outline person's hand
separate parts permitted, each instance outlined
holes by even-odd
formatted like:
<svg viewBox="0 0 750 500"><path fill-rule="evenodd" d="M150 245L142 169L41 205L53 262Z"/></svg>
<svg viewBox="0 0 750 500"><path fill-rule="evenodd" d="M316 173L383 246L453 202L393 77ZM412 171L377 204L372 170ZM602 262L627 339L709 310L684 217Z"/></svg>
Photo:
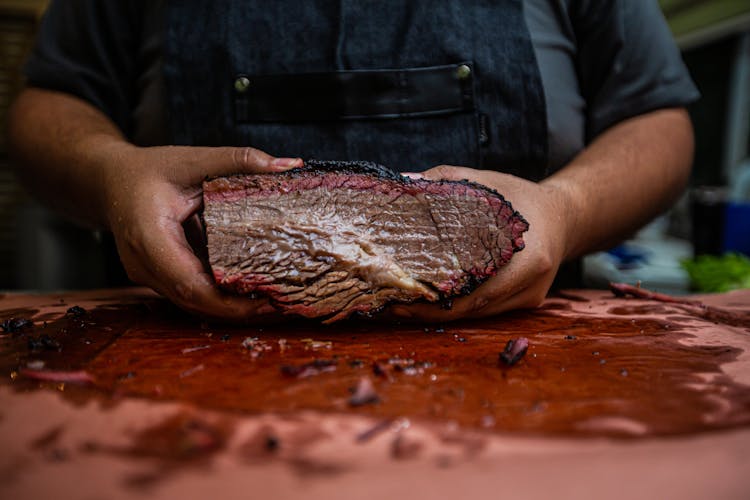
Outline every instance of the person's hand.
<svg viewBox="0 0 750 500"><path fill-rule="evenodd" d="M185 310L204 316L239 321L255 318L276 310L265 300L251 300L245 297L234 297L221 293L188 242L184 228L202 205L202 181L207 177L239 173L275 172L302 166L302 159L276 158L253 148L156 147L146 148L118 145L112 150L102 174L103 193L107 202L106 217L113 232L121 260L130 279L137 283L151 287Z"/></svg>
<svg viewBox="0 0 750 500"><path fill-rule="evenodd" d="M528 181L511 175L490 171L442 165L412 176L433 180L443 179L452 180L466 179L497 190L529 221L529 229L524 235L525 249L514 254L510 262L499 270L498 274L491 278L469 295L455 300L451 309L445 310L435 304L394 305L390 310L395 316L433 322L467 318L484 317L515 309L533 308L541 304L549 289L566 252L566 239L571 229L569 195L556 188Z"/></svg>

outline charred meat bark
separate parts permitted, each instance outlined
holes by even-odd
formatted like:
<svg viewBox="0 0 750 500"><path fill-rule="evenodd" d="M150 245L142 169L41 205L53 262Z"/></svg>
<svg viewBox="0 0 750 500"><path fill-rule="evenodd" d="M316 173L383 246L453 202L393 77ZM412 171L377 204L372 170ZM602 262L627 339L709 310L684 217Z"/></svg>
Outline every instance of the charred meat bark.
<svg viewBox="0 0 750 500"><path fill-rule="evenodd" d="M239 175L208 180L204 184L204 212L210 264L218 286L234 294L265 294L280 311L312 318L326 318L327 322L343 319L355 312L372 313L393 302L410 303L419 300L438 302L469 293L494 274L524 247L523 236L529 225L498 192L466 181L433 181L407 178L374 163L308 161L303 168L276 174Z"/></svg>

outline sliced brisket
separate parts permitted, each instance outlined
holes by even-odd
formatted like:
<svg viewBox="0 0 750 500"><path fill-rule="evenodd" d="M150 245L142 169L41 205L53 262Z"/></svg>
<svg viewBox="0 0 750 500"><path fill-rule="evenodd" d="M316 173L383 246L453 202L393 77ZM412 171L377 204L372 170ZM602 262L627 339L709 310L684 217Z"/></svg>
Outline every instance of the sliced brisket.
<svg viewBox="0 0 750 500"><path fill-rule="evenodd" d="M469 293L509 261L514 253L524 248L523 235L529 225L499 193L471 182L412 180L373 163L307 161L305 167L278 174L242 175L212 179L204 183L204 211L210 264L218 286L235 294L266 294L281 311L314 318L325 317L329 323L347 317L355 312L372 313L392 302L408 303L422 299L434 302Z"/></svg>

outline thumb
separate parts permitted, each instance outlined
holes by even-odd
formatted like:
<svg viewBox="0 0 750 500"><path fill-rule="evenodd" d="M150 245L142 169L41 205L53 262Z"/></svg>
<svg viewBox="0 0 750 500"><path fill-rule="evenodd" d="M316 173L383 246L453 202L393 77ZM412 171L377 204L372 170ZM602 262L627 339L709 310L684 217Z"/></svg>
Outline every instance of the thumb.
<svg viewBox="0 0 750 500"><path fill-rule="evenodd" d="M192 147L187 151L191 163L200 165L200 180L207 176L211 177L243 173L262 173L279 172L303 166L304 162L301 158L277 158L257 149L250 147Z"/></svg>
<svg viewBox="0 0 750 500"><path fill-rule="evenodd" d="M475 173L473 170L465 167L446 165L440 165L429 169L421 173L422 178L430 180L454 180L456 181L472 179Z"/></svg>

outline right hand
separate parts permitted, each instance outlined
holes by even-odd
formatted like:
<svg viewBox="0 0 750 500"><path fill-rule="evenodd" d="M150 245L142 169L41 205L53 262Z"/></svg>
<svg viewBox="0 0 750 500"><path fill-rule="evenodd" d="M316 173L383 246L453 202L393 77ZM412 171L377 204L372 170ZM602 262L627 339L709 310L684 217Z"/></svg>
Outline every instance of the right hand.
<svg viewBox="0 0 750 500"><path fill-rule="evenodd" d="M571 217L575 213L568 191L541 183L535 183L512 175L490 170L479 170L459 166L441 165L411 176L435 181L444 179L455 181L467 180L484 185L501 193L524 217L529 223L529 229L523 236L526 249L514 255L508 264L498 269L497 273L470 294L453 300L451 309L446 310L433 303L394 304L389 311L396 317L426 322L441 322L467 318L479 318L491 316L515 309L529 309L537 307L541 304L550 288L559 267L566 256L566 250L571 233L575 234Z"/></svg>
<svg viewBox="0 0 750 500"><path fill-rule="evenodd" d="M183 227L202 207L202 182L207 177L244 173L278 172L304 165L300 158L275 158L257 149L222 147L215 148L170 146L143 148L115 143L110 150L110 160L102 171L102 182L109 226L114 235L120 258L130 279L137 283L151 287L185 310L204 316L234 321L249 320L276 311L266 299L252 300L245 297L229 296L220 291L187 240Z"/></svg>

